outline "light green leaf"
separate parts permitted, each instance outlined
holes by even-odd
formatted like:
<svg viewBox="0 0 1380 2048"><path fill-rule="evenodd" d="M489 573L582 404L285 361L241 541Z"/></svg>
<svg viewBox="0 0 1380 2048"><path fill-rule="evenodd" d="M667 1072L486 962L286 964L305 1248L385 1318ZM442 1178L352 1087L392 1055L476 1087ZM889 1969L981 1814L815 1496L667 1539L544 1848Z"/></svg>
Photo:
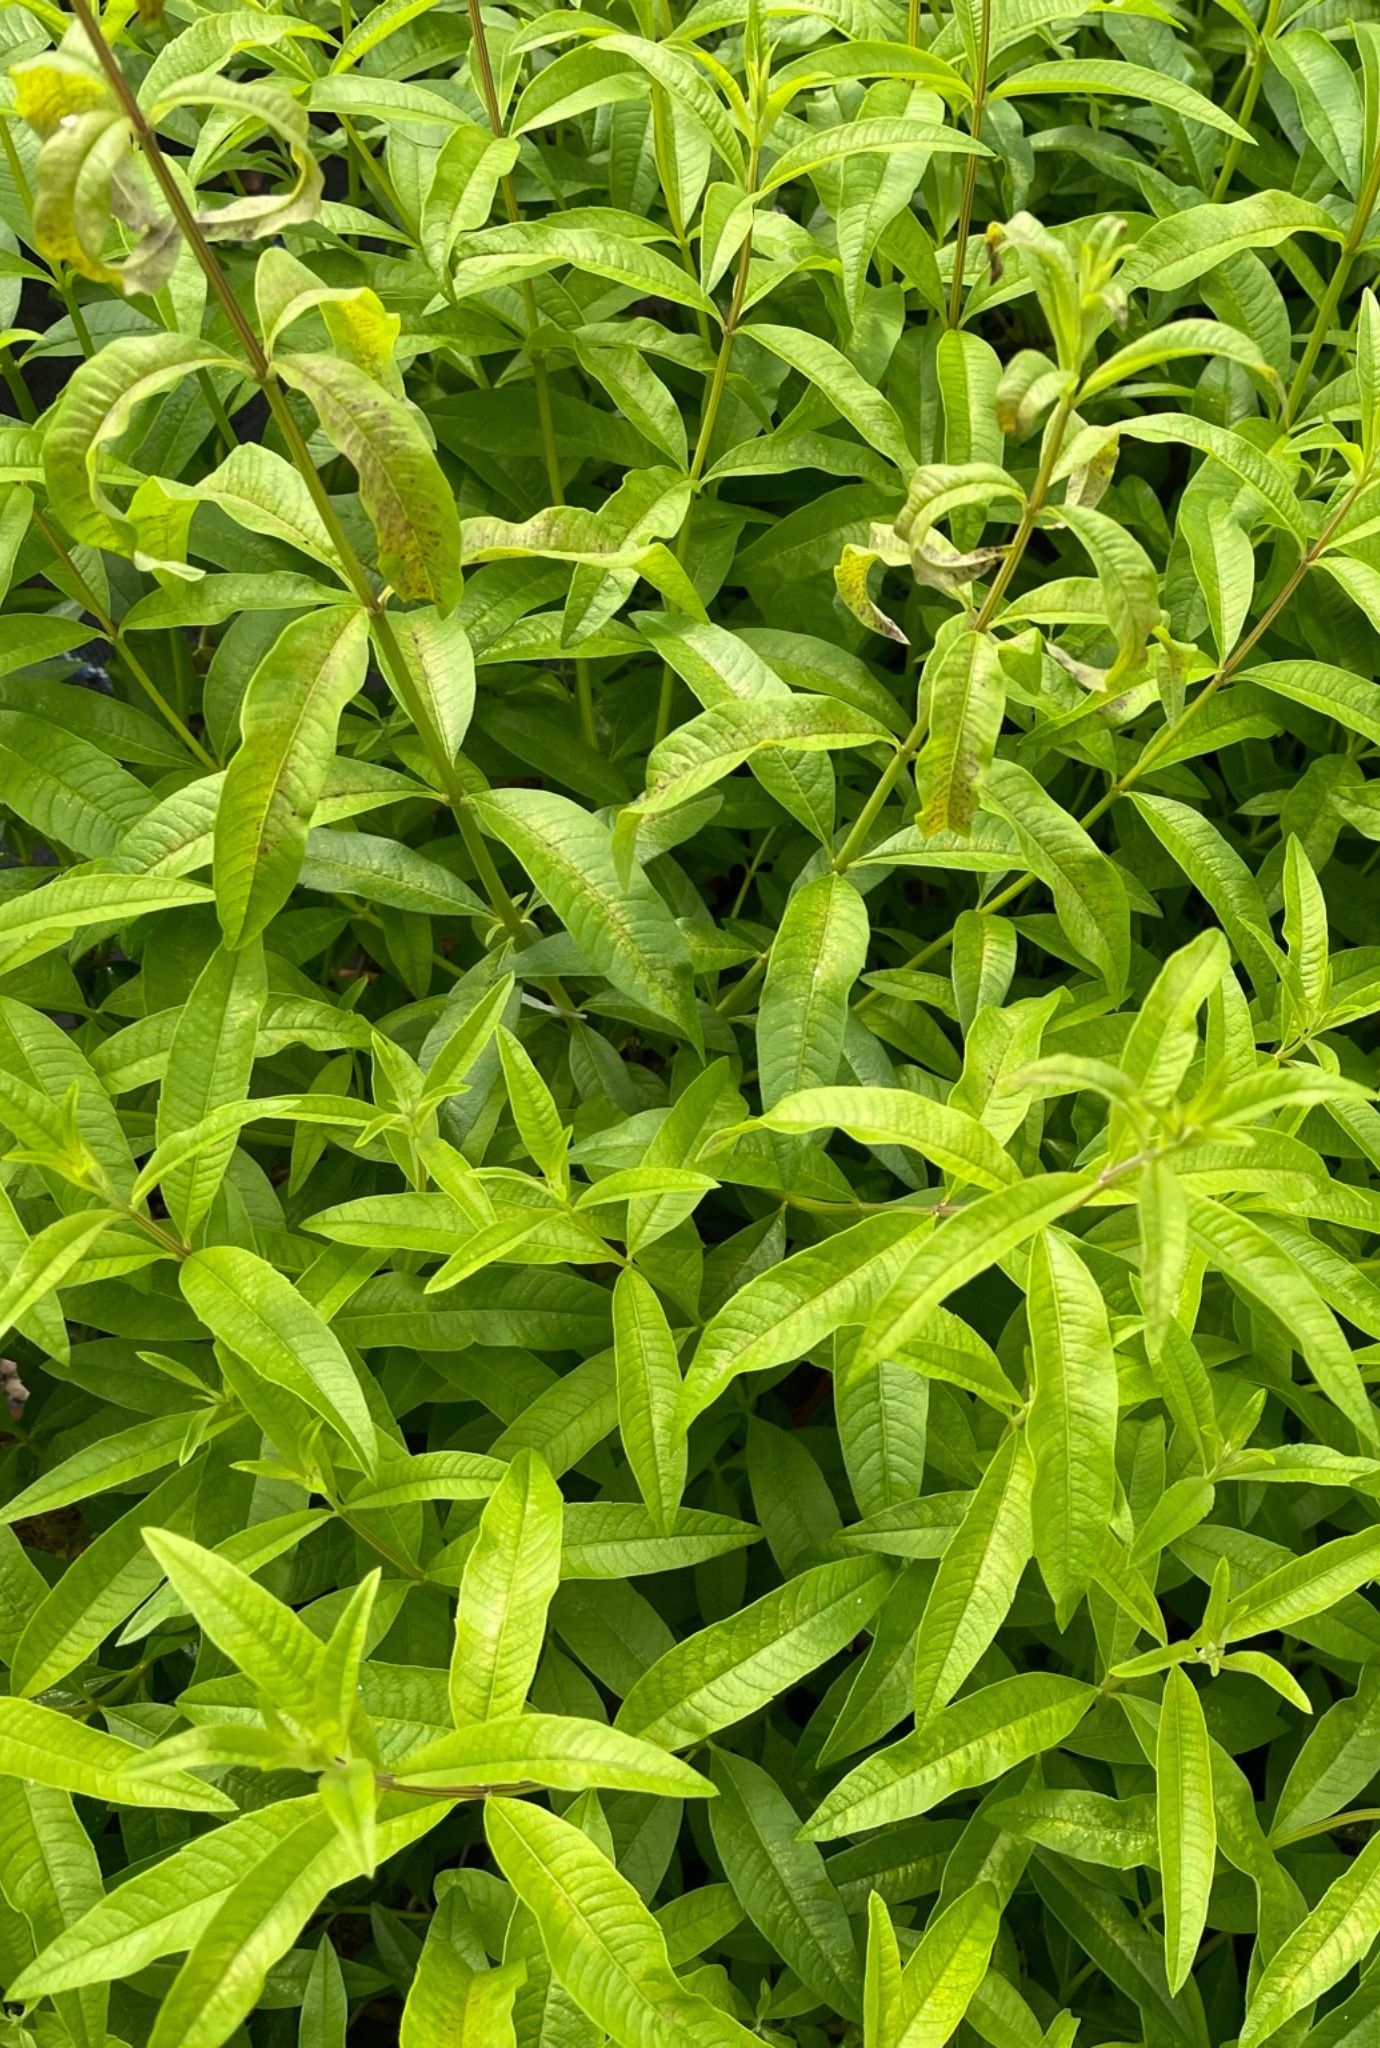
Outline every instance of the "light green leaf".
<svg viewBox="0 0 1380 2048"><path fill-rule="evenodd" d="M560 1577L562 1504L560 1492L542 1460L526 1450L518 1452L486 1503L462 1579L449 1682L450 1711L458 1727L516 1716L525 1702L541 1652L548 1607Z"/></svg>

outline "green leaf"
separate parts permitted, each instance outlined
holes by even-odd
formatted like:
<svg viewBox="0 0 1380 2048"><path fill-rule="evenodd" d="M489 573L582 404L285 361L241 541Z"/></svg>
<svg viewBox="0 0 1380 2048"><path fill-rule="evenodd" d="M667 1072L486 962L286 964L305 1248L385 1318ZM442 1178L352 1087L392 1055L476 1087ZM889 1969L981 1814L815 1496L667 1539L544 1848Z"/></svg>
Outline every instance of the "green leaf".
<svg viewBox="0 0 1380 2048"><path fill-rule="evenodd" d="M1000 1926L1000 1899L994 1885L979 1881L934 1916L906 1964L899 1985L897 2048L942 2048L967 2013L988 1972L989 1961Z"/></svg>
<svg viewBox="0 0 1380 2048"><path fill-rule="evenodd" d="M486 1823L490 1845L504 1875L535 1918L553 1974L597 2026L625 2048L656 2038L673 2048L746 2048L754 2036L718 2008L680 1985L670 1967L664 1935L627 1880L580 1830L554 1815L506 1798L487 1802Z"/></svg>
<svg viewBox="0 0 1380 2048"><path fill-rule="evenodd" d="M292 1283L255 1254L227 1245L194 1253L179 1269L179 1283L190 1308L213 1335L264 1380L290 1389L333 1430L367 1474L373 1475L377 1462L374 1428L359 1380L340 1343L318 1312Z"/></svg>
<svg viewBox="0 0 1380 2048"><path fill-rule="evenodd" d="M996 88L993 97L1003 99L1050 93L1063 95L1085 93L1144 101L1190 121L1197 122L1244 141L1251 140L1245 130L1207 98L1178 79L1137 64L1097 59L1072 59L1031 65L1008 75Z"/></svg>
<svg viewBox="0 0 1380 2048"><path fill-rule="evenodd" d="M989 1782L1025 1759L1056 1746L1072 1733L1093 1705L1093 1690L1071 1679L1045 1673L1032 1673L1001 1680L969 1695L935 1715L926 1726L876 1754L850 1772L811 1815L804 1832L809 1840L826 1840L922 1814L956 1792Z"/></svg>
<svg viewBox="0 0 1380 2048"><path fill-rule="evenodd" d="M505 1719L518 1713L525 1702L541 1652L547 1610L560 1576L562 1505L560 1493L545 1463L528 1451L518 1451L486 1503L460 1586L459 1610L450 1667L449 1698L455 1725Z"/></svg>
<svg viewBox="0 0 1380 2048"><path fill-rule="evenodd" d="M459 1792L526 1781L563 1790L582 1790L598 1786L676 1798L709 1796L713 1788L693 1769L654 1745L599 1723L530 1712L475 1722L409 1753L392 1776L404 1789L438 1785Z"/></svg>
<svg viewBox="0 0 1380 2048"><path fill-rule="evenodd" d="M478 1960L473 1959L473 1942L467 1938L463 1899L457 1887L444 1892L428 1929L416 1971L402 2013L399 2048L515 2048L512 2006L523 1979L521 1967L513 1964L492 1968L485 1967L481 1948Z"/></svg>
<svg viewBox="0 0 1380 2048"><path fill-rule="evenodd" d="M1164 1889L1166 1971L1171 1994L1177 1994L1189 1976L1206 1921L1213 1878L1217 1834L1208 1733L1198 1692L1180 1667L1166 1673L1155 1755L1158 1846Z"/></svg>
<svg viewBox="0 0 1380 2048"><path fill-rule="evenodd" d="M275 373L310 400L326 434L357 472L361 502L375 530L380 571L400 597L436 605L443 615L452 611L461 593L460 530L454 499L418 421L409 408L353 363L329 356L294 354L275 358Z"/></svg>
<svg viewBox="0 0 1380 2048"><path fill-rule="evenodd" d="M898 1145L917 1152L957 1180L990 1189L1008 1186L1020 1176L1013 1162L978 1120L957 1108L911 1090L868 1087L813 1087L794 1091L773 1103L759 1120L766 1128L794 1135L821 1129L839 1129L865 1145Z"/></svg>
<svg viewBox="0 0 1380 2048"><path fill-rule="evenodd" d="M891 1577L887 1565L865 1558L814 1567L731 1617L668 1649L627 1694L616 1721L619 1728L670 1749L686 1747L758 1710L835 1654L865 1625L885 1595Z"/></svg>
<svg viewBox="0 0 1380 2048"><path fill-rule="evenodd" d="M978 1197L919 1243L872 1308L859 1343L859 1360L873 1361L893 1354L919 1332L929 1316L955 1290L990 1267L1089 1196L1093 1185L1085 1175L1047 1174Z"/></svg>
<svg viewBox="0 0 1380 2048"><path fill-rule="evenodd" d="M614 1290L614 1338L620 1438L643 1498L656 1526L665 1533L673 1524L684 1490L687 1467L686 1433L678 1414L682 1384L675 1344L663 1310L654 1290L640 1274L629 1268L620 1274Z"/></svg>
<svg viewBox="0 0 1380 2048"><path fill-rule="evenodd" d="M763 1102L767 1109L795 1090L834 1082L843 1046L851 991L865 964L869 931L864 901L846 879L832 874L807 883L791 898L772 945L758 1016L757 1043Z"/></svg>
<svg viewBox="0 0 1380 2048"><path fill-rule="evenodd" d="M472 799L482 826L512 851L593 966L654 1015L671 1021L682 1034L698 1045L699 1031L685 942L660 896L641 870L634 868L625 890L616 867L610 836L598 820L568 799L539 791L512 789Z"/></svg>
<svg viewBox="0 0 1380 2048"><path fill-rule="evenodd" d="M1366 1954L1380 1925L1380 1838L1375 1838L1357 1855L1304 1920L1275 1951L1253 1989L1240 2037L1242 2048L1255 2048L1334 1985Z"/></svg>
<svg viewBox="0 0 1380 2048"><path fill-rule="evenodd" d="M198 883L154 875L119 875L72 873L0 904L0 972L9 973L53 950L87 927L100 923L122 927L151 914L209 902L211 893Z"/></svg>
<svg viewBox="0 0 1380 2048"><path fill-rule="evenodd" d="M802 1355L835 1330L865 1320L873 1303L880 1300L928 1227L899 1212L866 1219L818 1245L806 1247L776 1267L750 1278L711 1319L689 1364L682 1399L685 1417L692 1418L711 1405L734 1379L745 1373L763 1371Z"/></svg>
<svg viewBox="0 0 1380 2048"><path fill-rule="evenodd" d="M156 1755L28 1699L0 1698L0 1768L5 1775L111 1804L207 1813L233 1811L233 1803L225 1795L184 1772L159 1765Z"/></svg>
<svg viewBox="0 0 1380 2048"><path fill-rule="evenodd" d="M1034 1387L1027 1423L1027 1439L1033 1464L1031 1507L1034 1553L1063 1627L1086 1592L1102 1556L1115 1501L1118 1382L1109 1321L1100 1289L1071 1240L1056 1231L1045 1231L1031 1249L1027 1311L1031 1338Z"/></svg>
<svg viewBox="0 0 1380 2048"><path fill-rule="evenodd" d="M928 712L928 734L918 762L924 830L966 833L972 825L982 785L991 763L1005 713L1005 685L995 643L990 636L971 631L963 621L956 621L937 638L922 675L921 688Z"/></svg>
<svg viewBox="0 0 1380 2048"><path fill-rule="evenodd" d="M336 1886L359 1874L357 1861L316 1798L296 1827L276 1845L271 1859L248 1870L219 1901L214 1914L193 1943L162 2004L150 2036L150 2048L169 2048L182 2041L190 2048L219 2048L258 2001L268 1969L288 1950L323 1898ZM444 1805L432 1803L380 1827L381 1852L390 1854L433 1827L444 1816Z"/></svg>
<svg viewBox="0 0 1380 2048"><path fill-rule="evenodd" d="M237 952L218 947L201 972L179 1016L168 1051L167 1067L159 1097L156 1137L160 1144L196 1124L221 1105L240 1101L248 1095L261 1016L268 991L263 948L253 941ZM162 1183L165 1202L184 1241L209 1210L235 1150L236 1134L232 1130L181 1168L168 1174Z"/></svg>
<svg viewBox="0 0 1380 2048"><path fill-rule="evenodd" d="M714 1757L713 1776L719 1795L708 1811L716 1850L735 1895L749 1919L804 1984L831 2010L857 2017L861 2012L861 1979L856 1948L846 1912L815 1845L798 1839L798 1815L770 1775L748 1759L722 1750Z"/></svg>
<svg viewBox="0 0 1380 2048"><path fill-rule="evenodd" d="M318 1716L318 1679L322 1656L320 1645L295 1613L227 1559L165 1529L146 1529L143 1538L182 1600L218 1645L273 1704L305 1727L314 1727Z"/></svg>
<svg viewBox="0 0 1380 2048"><path fill-rule="evenodd" d="M80 367L68 381L48 423L42 442L44 481L52 508L75 540L133 557L137 546L137 530L112 502L101 481L104 449L123 434L142 405L198 371L236 367L234 359L208 343L174 332L120 337Z"/></svg>
<svg viewBox="0 0 1380 2048"><path fill-rule="evenodd" d="M287 624L252 677L241 712L242 743L227 771L215 815L213 865L217 907L227 947L238 951L261 933L284 904L300 873L313 816L334 754L340 716L365 679L368 622L362 610L342 608L310 613Z"/></svg>
<svg viewBox="0 0 1380 2048"><path fill-rule="evenodd" d="M921 1729L951 1701L991 1643L1009 1611L1033 1547L1031 1462L1022 1438L1012 1434L992 1458L942 1556L919 1624L914 1671L914 1709L917 1729Z"/></svg>

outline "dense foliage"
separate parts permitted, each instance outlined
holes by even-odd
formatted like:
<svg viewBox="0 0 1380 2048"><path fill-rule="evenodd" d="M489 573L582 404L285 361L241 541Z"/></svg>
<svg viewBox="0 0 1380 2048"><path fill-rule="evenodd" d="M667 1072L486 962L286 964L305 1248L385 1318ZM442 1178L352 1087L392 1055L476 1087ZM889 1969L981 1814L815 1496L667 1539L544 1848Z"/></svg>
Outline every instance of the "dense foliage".
<svg viewBox="0 0 1380 2048"><path fill-rule="evenodd" d="M1379 1774L1380 1158L1371 1019L1379 1010L1380 311L1367 291L1380 171L1380 30L1329 0L604 0L547 13L523 0L286 0L271 6L31 0L0 10L0 360L13 410L0 431L0 1398L0 2040L10 2048L342 2048L743 2048L1363 2045L1380 2027L1380 1840L1368 1789Z"/></svg>

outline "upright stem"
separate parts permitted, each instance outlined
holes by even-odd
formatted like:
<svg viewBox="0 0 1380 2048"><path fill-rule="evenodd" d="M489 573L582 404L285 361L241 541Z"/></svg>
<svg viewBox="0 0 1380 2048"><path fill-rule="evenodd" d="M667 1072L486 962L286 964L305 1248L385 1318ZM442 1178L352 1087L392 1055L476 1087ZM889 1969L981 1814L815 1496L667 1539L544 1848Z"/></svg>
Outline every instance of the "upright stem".
<svg viewBox="0 0 1380 2048"><path fill-rule="evenodd" d="M156 137L93 17L88 0L72 0L73 9L132 127L170 209L229 322L253 376L260 385L289 455L311 496L354 593L369 614L393 685L426 748L439 784L455 814L461 837L494 909L510 939L521 944L525 937L523 922L469 809L455 766L435 733L411 682L384 603L372 589L363 566L343 526L265 352L167 164Z"/></svg>
<svg viewBox="0 0 1380 2048"><path fill-rule="evenodd" d="M1369 470L1356 480L1307 551L1303 554L1258 621L1243 634L1220 667L1194 699L1171 722L1152 737L1134 762L1077 821L1086 831L1139 782L1193 722L1204 707L1244 664L1330 543L1370 479ZM1035 878L1023 873L982 907L989 912L999 911L1018 898ZM952 930L941 934L905 962L906 969L923 967L946 950L953 936ZM876 999L878 991L873 990L859 999L859 1009Z"/></svg>
<svg viewBox="0 0 1380 2048"><path fill-rule="evenodd" d="M216 772L219 764L187 727L172 705L166 699L141 661L135 656L123 634L86 579L56 529L42 510L36 507L32 517L48 544L63 563L73 581L84 607L116 651L125 667L171 729L197 760L211 772Z"/></svg>
<svg viewBox="0 0 1380 2048"><path fill-rule="evenodd" d="M1269 0L1265 18L1243 74L1245 86L1237 119L1241 128L1248 130L1262 86L1270 41L1275 32L1279 9L1279 0ZM1221 203L1230 186L1245 143L1240 137L1232 137L1211 195L1212 203Z"/></svg>
<svg viewBox="0 0 1380 2048"><path fill-rule="evenodd" d="M907 738L895 750L831 863L832 871L839 874L845 872L863 849L873 824L902 775L914 759L924 737L928 722L927 708L922 705Z"/></svg>
<svg viewBox="0 0 1380 2048"><path fill-rule="evenodd" d="M975 621L975 631L986 631L990 627L1029 543L1046 500L1076 396L1076 389L1069 392L1059 401L1046 432L1039 463L1019 524Z"/></svg>
<svg viewBox="0 0 1380 2048"><path fill-rule="evenodd" d="M1337 311L1357 253L1365 238L1370 219L1380 195L1380 148L1377 148L1356 206L1353 220L1314 320L1298 369L1290 387L1284 415L1285 427L1293 421Z"/></svg>
<svg viewBox="0 0 1380 2048"><path fill-rule="evenodd" d="M739 253L732 290L710 385L704 400L696 441L688 473L692 486L698 486L705 467L726 388L736 332L741 322L752 258L755 214L750 219ZM670 725L674 676L668 662L663 667L653 745L665 737ZM684 567L689 553L694 501L693 494L677 539L676 559ZM755 195L759 166L759 146L755 138L750 153L746 189L748 197Z"/></svg>
<svg viewBox="0 0 1380 2048"><path fill-rule="evenodd" d="M1028 545L1048 493L1076 393L1071 391L1059 402L1048 426L1037 472L1016 531L974 623L973 631L987 632ZM863 849L872 826L901 777L915 757L924 737L928 720L927 706L921 704L910 732L890 760L831 863L834 873L844 873Z"/></svg>
<svg viewBox="0 0 1380 2048"><path fill-rule="evenodd" d="M532 366L535 398L550 497L553 505L564 505L565 499L545 354L529 345L528 354ZM494 138L504 138L504 121L496 89L479 0L468 0L469 21L487 116ZM578 655L575 659L576 694L583 738L590 747L597 749L598 735L589 662ZM538 327L540 317L531 280L524 279L520 287L530 335ZM523 218L511 175L503 177L501 188L509 221L515 224Z"/></svg>
<svg viewBox="0 0 1380 2048"><path fill-rule="evenodd" d="M33 423L38 417L37 407L19 366L9 348L0 348L0 370L15 402L21 417L27 423Z"/></svg>
<svg viewBox="0 0 1380 2048"><path fill-rule="evenodd" d="M965 159L948 308L948 324L950 328L958 327L962 302L967 243L970 235L978 166L978 156L972 155ZM970 133L974 141L979 141L984 114L990 52L992 0L980 0L980 23L974 94L970 115Z"/></svg>

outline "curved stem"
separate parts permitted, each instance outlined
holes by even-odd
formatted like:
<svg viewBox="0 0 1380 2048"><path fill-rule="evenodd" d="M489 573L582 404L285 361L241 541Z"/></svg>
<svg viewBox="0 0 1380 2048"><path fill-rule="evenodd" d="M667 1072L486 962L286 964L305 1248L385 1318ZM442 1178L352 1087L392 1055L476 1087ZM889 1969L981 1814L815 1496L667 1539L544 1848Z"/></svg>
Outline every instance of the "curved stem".
<svg viewBox="0 0 1380 2048"><path fill-rule="evenodd" d="M193 756L212 773L220 767L215 758L192 733L158 687L144 665L134 654L121 630L99 599L45 512L36 506L33 515L35 523L72 578L83 605L117 653L122 663L170 728Z"/></svg>
<svg viewBox="0 0 1380 2048"><path fill-rule="evenodd" d="M1380 151L1379 147L1372 161L1354 213L1353 220L1311 327L1300 364L1291 383L1284 413L1284 424L1287 428L1295 417L1320 353L1329 333L1348 280L1355 257L1365 239L1371 216L1380 197Z"/></svg>
<svg viewBox="0 0 1380 2048"><path fill-rule="evenodd" d="M973 631L987 632L1029 543L1046 500L1077 391L1071 391L1060 400L1046 431L1039 465L1018 526L973 626ZM901 777L915 757L924 738L928 722L928 709L922 702L910 732L890 760L830 865L834 873L843 873L861 853L874 822Z"/></svg>
<svg viewBox="0 0 1380 2048"><path fill-rule="evenodd" d="M1241 75L1245 82L1239 112L1229 107L1242 130L1249 128L1262 86L1270 42L1275 32L1279 9L1279 0L1271 0L1250 57ZM1230 186L1242 152L1246 145L1242 137L1232 137L1211 194L1212 203L1217 204L1223 200Z"/></svg>
<svg viewBox="0 0 1380 2048"><path fill-rule="evenodd" d="M752 256L755 218L752 214L740 249L734 281L711 381L703 405L697 437L688 472L692 486L698 486L704 470L726 387L734 342L742 316ZM668 662L663 665L653 746L666 736L670 726L675 676ZM688 558L695 498L693 493L676 542L676 560L684 567ZM758 174L759 150L755 140L751 150L746 189L749 198L755 193Z"/></svg>
<svg viewBox="0 0 1380 2048"><path fill-rule="evenodd" d="M1059 401L1045 434L1039 465L1018 526L975 621L975 631L985 631L989 629L1029 543L1046 500L1076 397L1076 389L1070 391Z"/></svg>
<svg viewBox="0 0 1380 2048"><path fill-rule="evenodd" d="M327 532L350 587L370 618L389 680L423 742L438 784L455 815L460 836L494 911L514 945L526 944L527 929L504 883L467 802L467 794L455 766L412 685L383 598L373 590L361 560L345 530L264 349L163 156L160 145L91 12L89 0L72 0L73 8L138 139L172 213L237 338L247 365L263 390L270 412ZM556 1007L569 1014L573 1007L555 979L543 983Z"/></svg>
<svg viewBox="0 0 1380 2048"><path fill-rule="evenodd" d="M549 493L554 506L566 504L545 353L529 345L527 351L532 367L535 398ZM481 0L468 0L470 27L487 116L494 137L503 139L505 131L481 11ZM577 702L583 739L591 748L598 749L598 734L589 662L577 655L574 662ZM541 322L531 279L524 279L520 287L530 337ZM515 224L523 218L511 175L504 176L501 187L508 220Z"/></svg>
<svg viewBox="0 0 1380 2048"><path fill-rule="evenodd" d="M1136 785L1193 722L1203 708L1243 665L1330 543L1370 479L1369 468L1357 478L1255 624L1243 634L1215 674L1178 716L1149 740L1136 760L1077 821L1085 831ZM904 962L905 970L921 968L946 951L954 935L951 927ZM1036 877L1025 872L982 906L987 913L999 911L1018 898ZM877 999L880 991L870 989L855 1006L861 1009Z"/></svg>
<svg viewBox="0 0 1380 2048"><path fill-rule="evenodd" d="M967 244L970 236L979 158L974 154L965 159L960 207L955 239L954 261L948 306L948 326L953 329L959 325L962 300ZM974 142L979 140L984 114L990 56L992 0L980 0L979 40L969 129Z"/></svg>

